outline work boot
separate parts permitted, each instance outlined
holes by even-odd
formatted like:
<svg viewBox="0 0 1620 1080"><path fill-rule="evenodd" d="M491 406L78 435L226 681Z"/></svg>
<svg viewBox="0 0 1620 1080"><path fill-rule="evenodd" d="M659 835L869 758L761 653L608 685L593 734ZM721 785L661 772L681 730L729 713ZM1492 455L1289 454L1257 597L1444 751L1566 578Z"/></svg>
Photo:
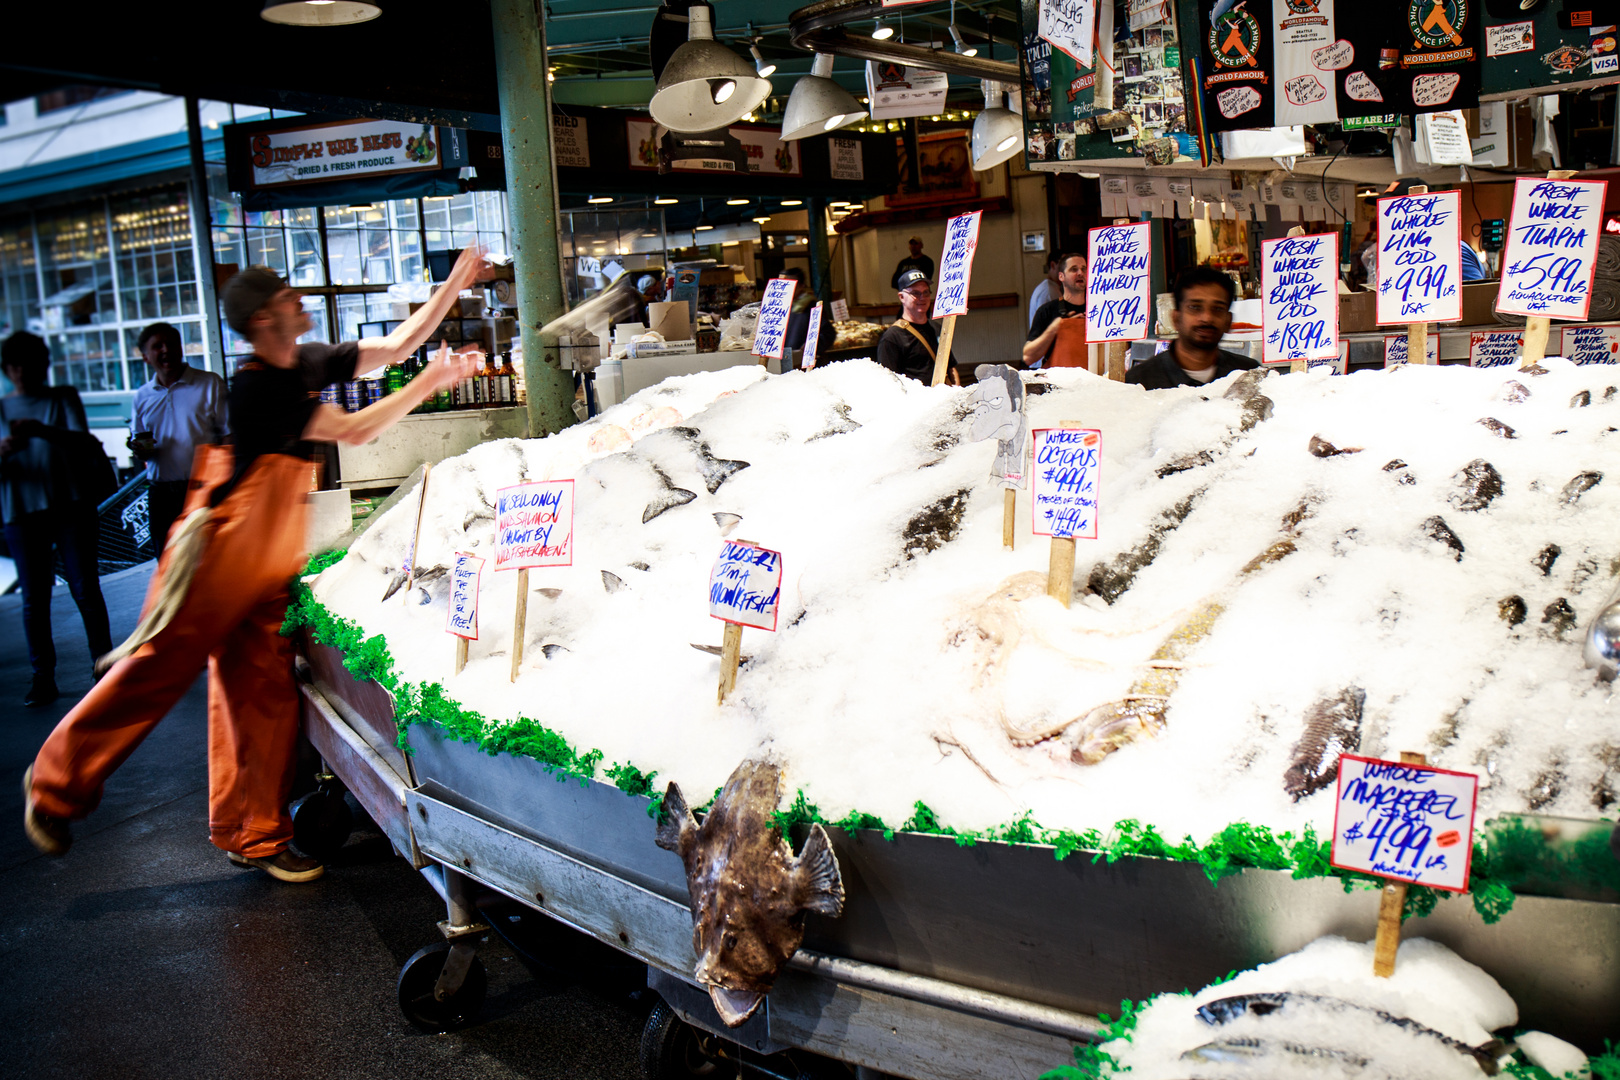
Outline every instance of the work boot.
<svg viewBox="0 0 1620 1080"><path fill-rule="evenodd" d="M52 676L35 674L32 680L30 688L23 700L24 705L32 707L41 706L54 702L59 696L59 691Z"/></svg>
<svg viewBox="0 0 1620 1080"><path fill-rule="evenodd" d="M295 854L289 849L284 849L272 856L251 857L235 852L228 852L229 861L240 867L261 869L277 880L293 883L310 882L324 875L324 865L317 859Z"/></svg>
<svg viewBox="0 0 1620 1080"><path fill-rule="evenodd" d="M66 820L41 813L36 809L31 790L32 770L31 764L26 771L23 780L25 811L25 832L32 843L44 854L59 856L65 854L71 845L72 839L70 828Z"/></svg>

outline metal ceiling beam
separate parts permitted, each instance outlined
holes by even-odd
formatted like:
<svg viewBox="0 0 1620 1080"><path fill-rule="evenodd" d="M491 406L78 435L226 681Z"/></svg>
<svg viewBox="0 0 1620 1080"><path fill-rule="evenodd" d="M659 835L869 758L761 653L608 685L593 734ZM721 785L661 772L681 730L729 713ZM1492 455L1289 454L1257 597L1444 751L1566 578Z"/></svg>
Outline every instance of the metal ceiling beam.
<svg viewBox="0 0 1620 1080"><path fill-rule="evenodd" d="M987 79L1015 85L1020 81L1019 64L972 57L890 41L877 41L865 35L851 36L842 29L845 23L874 19L885 14L880 0L821 0L794 12L789 20L793 46L801 49L864 60L901 62L909 66L930 69L977 79Z"/></svg>

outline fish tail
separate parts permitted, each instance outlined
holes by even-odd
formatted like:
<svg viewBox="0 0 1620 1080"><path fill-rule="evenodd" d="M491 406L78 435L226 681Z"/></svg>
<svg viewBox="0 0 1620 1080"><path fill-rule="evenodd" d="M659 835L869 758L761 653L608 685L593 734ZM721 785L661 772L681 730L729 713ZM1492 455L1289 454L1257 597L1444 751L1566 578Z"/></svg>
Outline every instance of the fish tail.
<svg viewBox="0 0 1620 1080"><path fill-rule="evenodd" d="M1497 1076L1500 1071L1500 1057L1508 1051L1508 1044L1502 1039L1493 1039L1477 1047L1469 1047L1468 1052L1478 1063L1485 1074L1489 1076Z"/></svg>

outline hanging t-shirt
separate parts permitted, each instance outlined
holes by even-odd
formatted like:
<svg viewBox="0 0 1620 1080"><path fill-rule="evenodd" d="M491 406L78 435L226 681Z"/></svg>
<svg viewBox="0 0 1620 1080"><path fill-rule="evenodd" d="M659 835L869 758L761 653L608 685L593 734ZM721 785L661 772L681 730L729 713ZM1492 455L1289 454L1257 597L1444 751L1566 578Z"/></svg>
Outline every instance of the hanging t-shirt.
<svg viewBox="0 0 1620 1080"><path fill-rule="evenodd" d="M1282 92L1275 97L1275 126L1292 126L1332 122L1338 119L1334 88L1336 64L1346 59L1350 49L1348 43L1335 46L1334 0L1272 0L1273 47L1276 63L1276 81Z"/></svg>
<svg viewBox="0 0 1620 1080"><path fill-rule="evenodd" d="M1199 90L1205 102L1204 119L1208 132L1275 127L1272 32L1270 6L1261 8L1259 17L1247 10L1250 0L1200 0L1200 49L1203 59Z"/></svg>
<svg viewBox="0 0 1620 1080"><path fill-rule="evenodd" d="M1401 112L1400 72L1398 66L1399 51L1405 36L1403 18L1391 18L1391 11L1360 8L1355 18L1340 18L1335 27L1341 55L1332 56L1331 62L1338 64L1334 71L1337 111L1341 119L1384 116ZM1401 16L1401 9L1395 8L1392 15Z"/></svg>
<svg viewBox="0 0 1620 1080"><path fill-rule="evenodd" d="M1414 113L1478 107L1482 72L1480 57L1482 37L1482 19L1478 8L1479 0L1405 0L1405 30L1410 34L1409 45L1403 48L1399 61L1401 75L1395 112Z"/></svg>

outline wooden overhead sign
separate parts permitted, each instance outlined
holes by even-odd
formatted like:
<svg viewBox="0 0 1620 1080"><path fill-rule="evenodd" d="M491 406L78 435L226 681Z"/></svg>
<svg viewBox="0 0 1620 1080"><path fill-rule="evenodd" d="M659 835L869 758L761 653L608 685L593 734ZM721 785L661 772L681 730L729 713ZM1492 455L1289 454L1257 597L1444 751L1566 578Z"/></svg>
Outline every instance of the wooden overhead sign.
<svg viewBox="0 0 1620 1080"><path fill-rule="evenodd" d="M445 168L440 129L432 125L386 120L353 120L245 133L252 183L255 188L271 188L295 184L436 170Z"/></svg>

